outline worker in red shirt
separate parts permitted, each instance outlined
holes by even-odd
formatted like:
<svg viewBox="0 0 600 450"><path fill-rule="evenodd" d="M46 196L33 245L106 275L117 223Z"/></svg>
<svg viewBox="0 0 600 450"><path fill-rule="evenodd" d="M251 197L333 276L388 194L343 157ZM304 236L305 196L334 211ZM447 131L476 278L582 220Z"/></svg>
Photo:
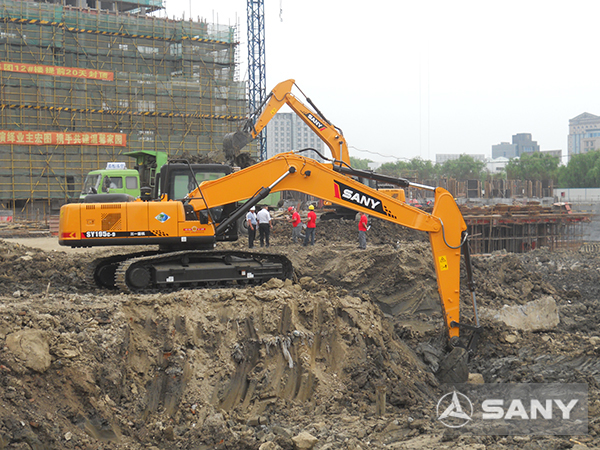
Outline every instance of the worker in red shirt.
<svg viewBox="0 0 600 450"><path fill-rule="evenodd" d="M358 226L358 234L359 248L364 250L366 247L366 233L369 229L367 216L364 212L360 212L360 218Z"/></svg>
<svg viewBox="0 0 600 450"><path fill-rule="evenodd" d="M306 246L308 245L310 240L310 245L314 246L315 235L316 225L316 214L314 211L314 206L310 204L309 208L309 212L307 218L307 228L305 232L305 237L303 245Z"/></svg>
<svg viewBox="0 0 600 450"><path fill-rule="evenodd" d="M302 221L300 215L293 206L288 207L288 212L292 214L292 217L288 221L292 223L293 230L292 231L292 242L295 244L297 241L301 243L303 237L301 233L302 227Z"/></svg>

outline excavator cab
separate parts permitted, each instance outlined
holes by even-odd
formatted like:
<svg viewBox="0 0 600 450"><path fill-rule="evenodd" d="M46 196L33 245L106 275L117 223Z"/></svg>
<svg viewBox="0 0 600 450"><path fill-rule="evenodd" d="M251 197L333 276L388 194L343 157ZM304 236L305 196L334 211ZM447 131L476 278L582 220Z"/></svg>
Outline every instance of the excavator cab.
<svg viewBox="0 0 600 450"><path fill-rule="evenodd" d="M220 164L191 164L183 160L175 160L163 166L157 175L155 185L153 197L157 200L170 201L168 200L180 201L184 203L185 216L187 221L199 221L203 226L211 222L220 223L238 207L237 202L229 203L206 209L194 210L191 205L184 202L188 194L204 182L218 179L233 172L231 166ZM238 226L237 222L216 237L216 241L234 241L238 239Z"/></svg>

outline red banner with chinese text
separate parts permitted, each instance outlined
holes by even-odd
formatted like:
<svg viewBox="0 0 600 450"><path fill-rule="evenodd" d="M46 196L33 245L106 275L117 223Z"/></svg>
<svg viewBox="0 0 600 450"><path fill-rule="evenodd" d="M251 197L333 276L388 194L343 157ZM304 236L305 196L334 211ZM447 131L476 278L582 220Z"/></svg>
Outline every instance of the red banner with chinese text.
<svg viewBox="0 0 600 450"><path fill-rule="evenodd" d="M63 132L18 131L14 131L0 130L0 145L7 145L11 144L18 145L69 145L116 146L125 147L127 142L127 135L120 133L95 133L83 132L79 133Z"/></svg>
<svg viewBox="0 0 600 450"><path fill-rule="evenodd" d="M84 69L71 67L53 66L40 65L20 63L0 62L0 71L6 71L24 73L43 75L56 76L76 77L109 81L113 81L114 77L114 72L103 71L92 69Z"/></svg>

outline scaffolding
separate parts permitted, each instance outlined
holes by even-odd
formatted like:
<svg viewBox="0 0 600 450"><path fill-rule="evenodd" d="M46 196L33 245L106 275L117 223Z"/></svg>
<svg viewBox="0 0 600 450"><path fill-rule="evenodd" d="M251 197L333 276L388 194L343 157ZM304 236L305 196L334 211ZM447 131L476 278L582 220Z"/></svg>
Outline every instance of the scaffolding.
<svg viewBox="0 0 600 450"><path fill-rule="evenodd" d="M237 80L236 50L238 45L235 27L191 21L178 21L144 15L71 7L54 3L0 0L0 203L27 218L35 207L51 214L67 201L78 196L86 173L105 166L108 161L129 161L122 153L138 150L166 151L169 156L202 155L221 150L224 134L235 130L236 122L243 119L247 111L246 84Z"/></svg>

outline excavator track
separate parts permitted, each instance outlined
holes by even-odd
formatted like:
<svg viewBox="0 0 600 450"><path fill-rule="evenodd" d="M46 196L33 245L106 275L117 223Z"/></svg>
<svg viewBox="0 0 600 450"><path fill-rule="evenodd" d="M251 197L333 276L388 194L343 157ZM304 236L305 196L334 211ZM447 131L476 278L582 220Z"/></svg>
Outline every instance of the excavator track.
<svg viewBox="0 0 600 450"><path fill-rule="evenodd" d="M282 255L261 253L226 251L177 251L179 252L159 253L131 257L120 261L116 267L114 277L114 287L126 293L159 290L168 290L181 287L214 286L233 284L244 285L250 283L260 283L272 278L286 279L293 277L293 267L289 259Z"/></svg>
<svg viewBox="0 0 600 450"><path fill-rule="evenodd" d="M130 258L134 258L156 254L159 252L157 251L147 251L133 254L126 254L114 255L98 258L94 260L88 265L88 269L85 274L86 282L90 285L94 285L98 287L109 289L116 289L115 282L115 273L117 268L120 263Z"/></svg>

